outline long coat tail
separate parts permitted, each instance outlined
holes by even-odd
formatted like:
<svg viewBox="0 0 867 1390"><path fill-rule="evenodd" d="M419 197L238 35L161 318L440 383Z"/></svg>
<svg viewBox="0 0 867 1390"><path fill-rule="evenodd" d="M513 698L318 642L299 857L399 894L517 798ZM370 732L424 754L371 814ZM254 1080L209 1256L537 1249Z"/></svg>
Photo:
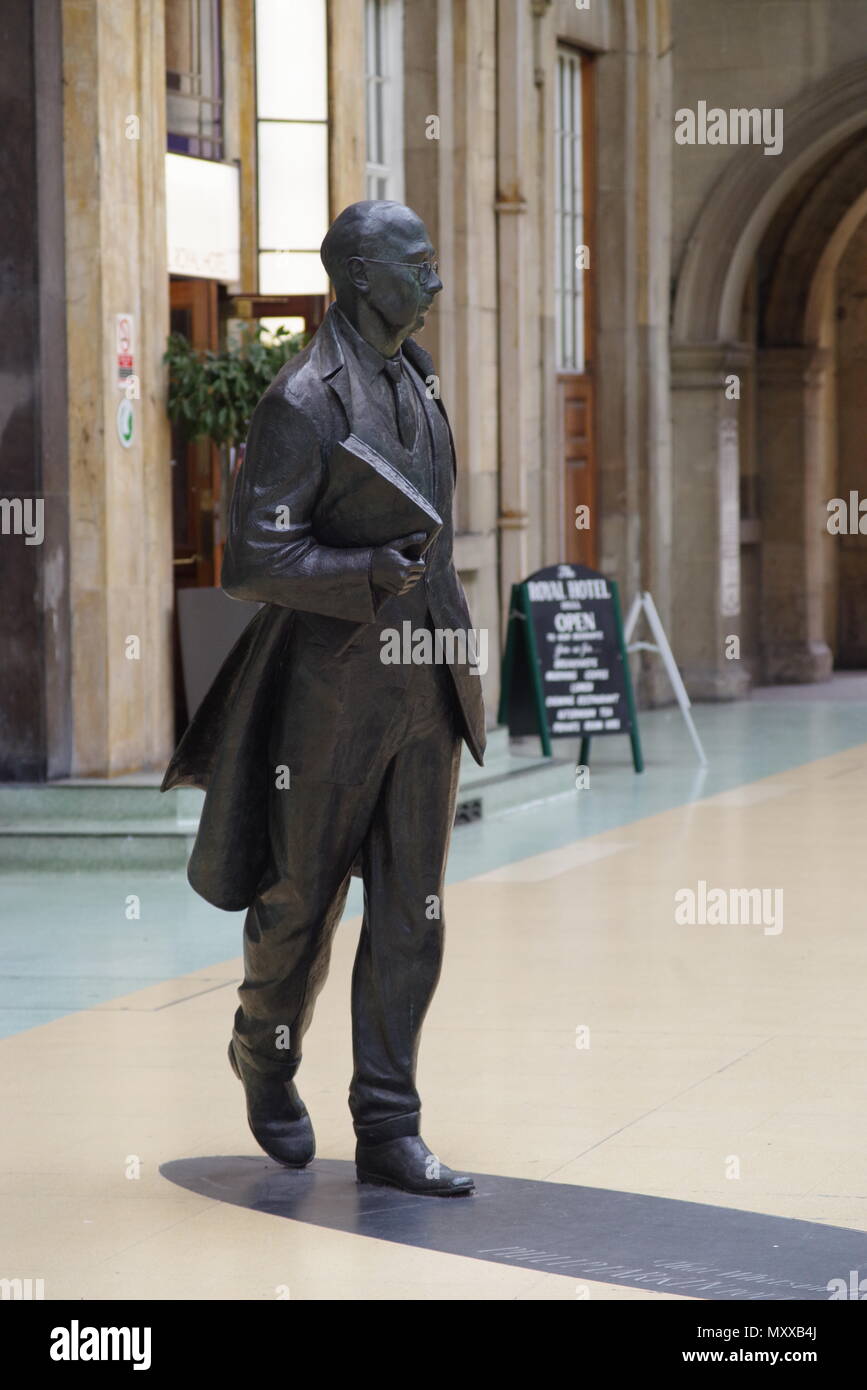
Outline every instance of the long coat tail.
<svg viewBox="0 0 867 1390"><path fill-rule="evenodd" d="M275 701L285 664L294 615L293 610L266 603L249 623L229 654L181 740L163 779L162 792L177 786L195 786L207 791L196 842L188 867L188 880L199 895L221 909L235 911L249 906L268 860L268 814L269 792L275 772L269 765L269 744Z"/></svg>

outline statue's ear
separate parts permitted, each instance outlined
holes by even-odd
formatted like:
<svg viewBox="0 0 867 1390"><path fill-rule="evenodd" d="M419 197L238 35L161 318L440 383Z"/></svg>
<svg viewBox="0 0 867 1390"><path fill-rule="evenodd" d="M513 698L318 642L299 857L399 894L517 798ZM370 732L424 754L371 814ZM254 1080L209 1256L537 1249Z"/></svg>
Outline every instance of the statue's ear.
<svg viewBox="0 0 867 1390"><path fill-rule="evenodd" d="M360 257L354 256L349 258L346 263L346 273L350 282L358 292L366 293L370 288L364 260Z"/></svg>

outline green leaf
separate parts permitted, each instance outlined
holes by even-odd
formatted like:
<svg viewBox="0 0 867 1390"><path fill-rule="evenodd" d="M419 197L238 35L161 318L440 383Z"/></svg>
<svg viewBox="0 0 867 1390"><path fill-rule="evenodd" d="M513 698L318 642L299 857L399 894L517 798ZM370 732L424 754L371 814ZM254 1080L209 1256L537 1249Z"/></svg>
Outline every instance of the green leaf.
<svg viewBox="0 0 867 1390"><path fill-rule="evenodd" d="M262 325L258 323L244 328L239 345L230 349L196 351L182 333L169 334L163 360L168 368L167 414L172 421L182 427L187 438L209 437L218 445L237 446L243 442L251 416L259 399L282 366L304 346L304 335L293 335L281 327L273 344L262 343Z"/></svg>

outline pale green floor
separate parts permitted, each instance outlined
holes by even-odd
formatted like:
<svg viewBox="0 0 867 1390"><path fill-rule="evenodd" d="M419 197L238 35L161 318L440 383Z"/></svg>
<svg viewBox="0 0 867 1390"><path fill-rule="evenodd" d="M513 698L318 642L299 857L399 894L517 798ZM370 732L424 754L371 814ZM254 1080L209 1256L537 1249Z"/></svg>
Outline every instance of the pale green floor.
<svg viewBox="0 0 867 1390"><path fill-rule="evenodd" d="M597 739L592 750L590 789L575 792L570 764L563 764L563 792L537 804L455 830L447 876L452 883L494 868L792 768L867 741L867 681L860 675L841 675L828 685L759 692L748 702L695 706L694 716L710 765L700 770L680 712L675 708L645 713L640 718L647 771L637 776L632 769L627 739ZM242 914L219 913L195 896L182 873L130 871L120 873L98 872L0 875L0 1036L7 1036L240 954ZM141 898L141 920L126 920L125 904L132 893ZM354 880L346 915L361 911L360 885Z"/></svg>

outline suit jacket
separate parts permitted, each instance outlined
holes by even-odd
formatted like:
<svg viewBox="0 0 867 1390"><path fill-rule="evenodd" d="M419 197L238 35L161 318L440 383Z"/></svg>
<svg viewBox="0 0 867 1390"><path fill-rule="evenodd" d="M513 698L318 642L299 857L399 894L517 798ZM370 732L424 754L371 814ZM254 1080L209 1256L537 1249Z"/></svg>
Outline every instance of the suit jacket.
<svg viewBox="0 0 867 1390"><path fill-rule="evenodd" d="M382 629L401 626L400 600L374 591L369 579L372 548L345 549L321 546L315 538L315 511L333 447L357 427L364 439L348 358L344 357L332 307L310 344L283 367L260 401L251 420L245 456L233 493L221 585L233 598L264 603L230 653L181 740L165 775L162 790L185 784L206 789L206 798L187 877L197 892L218 907L235 911L250 904L268 860L268 802L278 761L329 784L357 784L364 780L370 757L400 709L409 669L379 661ZM471 625L467 602L453 563L452 501L456 470L454 444L442 404L435 402L448 428L450 468L439 469L437 495L431 499L445 525L426 554L425 595L434 627L467 631ZM485 718L479 678L466 663L449 665L466 743L481 766L485 747ZM286 697L291 713L289 746L272 747L275 701ZM433 372L431 357L409 338L402 344L405 356L425 379ZM388 458L400 470L402 446L390 439Z"/></svg>

